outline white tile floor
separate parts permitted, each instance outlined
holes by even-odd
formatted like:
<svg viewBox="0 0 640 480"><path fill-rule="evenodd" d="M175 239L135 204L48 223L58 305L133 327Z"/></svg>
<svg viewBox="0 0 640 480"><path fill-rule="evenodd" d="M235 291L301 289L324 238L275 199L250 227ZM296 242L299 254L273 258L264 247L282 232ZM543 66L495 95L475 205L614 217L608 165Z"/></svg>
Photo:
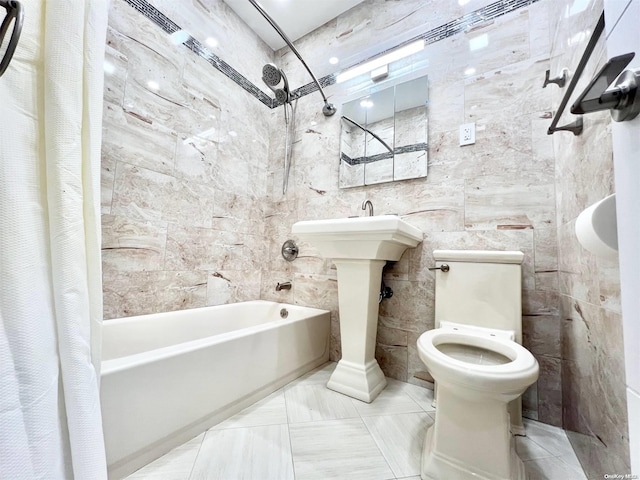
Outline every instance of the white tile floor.
<svg viewBox="0 0 640 480"><path fill-rule="evenodd" d="M329 363L296 380L259 402L160 458L127 478L131 480L354 480L398 479L419 480L420 458L423 440L427 427L433 423L436 411L431 407L432 391L391 379L388 385L374 402L367 404L329 390L324 386L336 364ZM516 447L531 480L587 480L563 430L533 421L525 421L528 437L516 437Z"/></svg>

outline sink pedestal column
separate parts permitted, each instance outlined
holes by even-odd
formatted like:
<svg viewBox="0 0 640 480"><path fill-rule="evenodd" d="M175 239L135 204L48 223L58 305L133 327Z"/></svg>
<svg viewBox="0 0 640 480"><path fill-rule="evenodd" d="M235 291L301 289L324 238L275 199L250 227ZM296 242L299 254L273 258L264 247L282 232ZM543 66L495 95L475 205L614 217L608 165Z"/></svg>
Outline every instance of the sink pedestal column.
<svg viewBox="0 0 640 480"><path fill-rule="evenodd" d="M327 385L328 388L368 403L374 400L386 385L386 379L375 358L375 353L378 317L378 302L383 268L386 260L346 259L333 259L337 269L342 356Z"/></svg>

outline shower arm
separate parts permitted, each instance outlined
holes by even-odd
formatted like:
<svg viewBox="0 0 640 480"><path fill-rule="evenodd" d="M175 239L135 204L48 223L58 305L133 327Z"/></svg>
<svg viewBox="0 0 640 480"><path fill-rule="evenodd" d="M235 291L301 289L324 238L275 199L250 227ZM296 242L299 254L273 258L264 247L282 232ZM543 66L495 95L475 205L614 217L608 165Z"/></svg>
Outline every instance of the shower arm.
<svg viewBox="0 0 640 480"><path fill-rule="evenodd" d="M343 115L341 118L354 125L365 132L370 134L377 140L393 154L394 150L376 134L370 130L364 127L348 117Z"/></svg>
<svg viewBox="0 0 640 480"><path fill-rule="evenodd" d="M326 116L331 116L336 113L336 108L333 104L329 103L319 82L307 64L287 36L277 24L267 13L256 0L249 0L249 1L276 31L287 44L301 62L308 72L317 86L319 91L322 96L324 101L323 114Z"/></svg>

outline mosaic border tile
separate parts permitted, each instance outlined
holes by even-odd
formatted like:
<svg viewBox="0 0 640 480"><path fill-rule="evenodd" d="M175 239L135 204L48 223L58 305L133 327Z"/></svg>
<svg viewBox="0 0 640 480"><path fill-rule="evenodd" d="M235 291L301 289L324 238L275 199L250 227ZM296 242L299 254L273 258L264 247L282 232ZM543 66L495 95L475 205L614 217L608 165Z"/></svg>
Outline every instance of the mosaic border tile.
<svg viewBox="0 0 640 480"><path fill-rule="evenodd" d="M275 108L278 104L275 99L270 97L263 92L255 85L230 65L202 45L198 40L191 36L182 44L197 55L204 59L217 70L233 81L250 94L256 98L262 103L270 108ZM180 26L174 22L145 0L122 0L127 4L134 8L169 34L182 30Z"/></svg>
<svg viewBox="0 0 640 480"><path fill-rule="evenodd" d="M366 62L378 56L421 39L425 41L425 45L432 44L462 32L469 28L492 20L521 8L531 5L541 0L500 0L407 40L347 68L345 70ZM282 104L275 99L269 96L226 62L206 48L196 39L190 36L183 44L193 52L205 60L230 79L269 108L274 108ZM122 0L134 8L169 34L182 30L178 25L145 0ZM313 81L292 91L293 98L299 98L317 91L318 87ZM322 77L318 81L322 87L327 87L336 83L338 72Z"/></svg>
<svg viewBox="0 0 640 480"><path fill-rule="evenodd" d="M395 148L393 154L391 152L387 152L375 155L369 156L352 158L342 152L341 151L340 160L351 165L365 164L390 158L394 155L420 151L427 151L429 145L425 142L412 144Z"/></svg>

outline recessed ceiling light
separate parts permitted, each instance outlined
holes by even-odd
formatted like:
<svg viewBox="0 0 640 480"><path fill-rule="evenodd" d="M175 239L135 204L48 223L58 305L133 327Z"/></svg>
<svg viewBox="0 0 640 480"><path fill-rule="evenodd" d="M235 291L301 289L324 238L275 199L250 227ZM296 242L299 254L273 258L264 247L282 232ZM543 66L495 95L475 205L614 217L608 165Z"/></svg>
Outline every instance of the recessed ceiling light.
<svg viewBox="0 0 640 480"><path fill-rule="evenodd" d="M463 6L470 2L470 0L458 0L459 5L462 6Z"/></svg>
<svg viewBox="0 0 640 480"><path fill-rule="evenodd" d="M214 48L218 46L218 40L212 37L208 37L206 40L206 43L209 47Z"/></svg>
<svg viewBox="0 0 640 480"><path fill-rule="evenodd" d="M339 61L340 60L336 57L333 57L329 58L329 63L334 65L338 63Z"/></svg>
<svg viewBox="0 0 640 480"><path fill-rule="evenodd" d="M153 80L147 82L147 84L148 88L152 90L158 90L160 86L159 85L156 81L151 81Z"/></svg>

